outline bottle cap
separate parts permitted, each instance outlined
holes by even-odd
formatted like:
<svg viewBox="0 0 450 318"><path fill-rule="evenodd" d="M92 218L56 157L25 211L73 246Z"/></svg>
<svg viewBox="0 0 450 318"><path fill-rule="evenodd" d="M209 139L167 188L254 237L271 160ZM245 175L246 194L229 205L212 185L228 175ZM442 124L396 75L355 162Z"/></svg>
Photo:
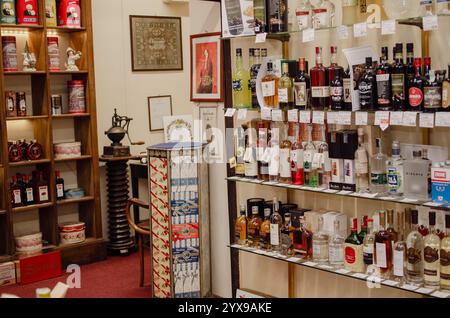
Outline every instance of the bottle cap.
<svg viewBox="0 0 450 318"><path fill-rule="evenodd" d="M387 61L388 57L388 47L382 47L381 50L382 54L386 59Z"/></svg>
<svg viewBox="0 0 450 318"><path fill-rule="evenodd" d="M249 48L249 55L250 57L254 56L254 53L255 49L253 48Z"/></svg>
<svg viewBox="0 0 450 318"><path fill-rule="evenodd" d="M291 218L291 213L288 212L284 214L285 221L287 219L289 219Z"/></svg>
<svg viewBox="0 0 450 318"><path fill-rule="evenodd" d="M422 63L422 62L421 58L414 58L414 66L416 67L420 67Z"/></svg>
<svg viewBox="0 0 450 318"><path fill-rule="evenodd" d="M316 54L320 54L322 52L322 48L321 47L317 47L315 48Z"/></svg>
<svg viewBox="0 0 450 318"><path fill-rule="evenodd" d="M238 56L242 56L242 49L241 48L237 48L236 51L236 55Z"/></svg>
<svg viewBox="0 0 450 318"><path fill-rule="evenodd" d="M402 53L403 51L403 44L401 43L396 43L395 47L396 51L396 53Z"/></svg>
<svg viewBox="0 0 450 318"><path fill-rule="evenodd" d="M424 57L424 65L428 65L427 66L431 65L431 58L429 57Z"/></svg>
<svg viewBox="0 0 450 318"><path fill-rule="evenodd" d="M272 62L268 62L267 65L267 69L268 71L272 71L273 69L273 63Z"/></svg>
<svg viewBox="0 0 450 318"><path fill-rule="evenodd" d="M331 54L333 54L337 53L337 46L331 46L330 49Z"/></svg>
<svg viewBox="0 0 450 318"><path fill-rule="evenodd" d="M436 212L432 211L430 211L429 214L429 224L430 226L434 226L436 223Z"/></svg>
<svg viewBox="0 0 450 318"><path fill-rule="evenodd" d="M357 129L358 136L364 136L364 128L360 127Z"/></svg>

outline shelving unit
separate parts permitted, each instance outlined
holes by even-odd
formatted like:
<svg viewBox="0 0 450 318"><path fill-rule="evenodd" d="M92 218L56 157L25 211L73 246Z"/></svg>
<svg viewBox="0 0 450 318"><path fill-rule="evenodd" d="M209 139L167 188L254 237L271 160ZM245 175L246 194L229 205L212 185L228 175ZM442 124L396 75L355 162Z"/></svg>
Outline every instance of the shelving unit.
<svg viewBox="0 0 450 318"><path fill-rule="evenodd" d="M15 215L37 211L39 218L32 221L39 222L39 228L48 244L45 249L61 250L63 266L71 263L82 264L104 259L106 255L106 247L102 237L99 178L95 88L91 0L81 0L82 14L81 19L82 27L77 29L61 27L48 27L45 22L45 0L38 0L40 24L36 26L8 25L0 25L1 35L17 35L19 69L21 65L21 48L27 40L30 50L37 55L37 72L4 72L2 59L0 56L0 85L3 95L6 90L21 90L27 92L28 117L6 117L4 97L2 97L0 117L1 148L0 155L0 190L3 194L0 206L0 262L4 259L8 260L15 257L14 238ZM11 208L9 189L10 177L23 169L29 172L35 169L43 171L45 178L49 184L50 202L42 204ZM65 114L57 116L51 115L51 95L57 93L63 95L63 110L67 111L67 86L66 81L71 79L79 79L85 81L86 104L87 112L82 114ZM60 245L58 230L59 217L69 208L79 220L86 223L86 242L74 245ZM30 135L43 146L43 156L42 160L8 163L8 138L23 138L30 139ZM82 53L82 57L77 63L81 71L77 72L57 71L50 71L48 67L47 37L59 37L61 68L66 60L66 50L68 46ZM74 174L77 185L85 189L86 196L79 199L56 200L55 171L62 167L70 166L67 173ZM59 141L61 132L58 128L61 123L71 131L72 140L82 142L82 156L74 158L55 159L53 151L53 144Z"/></svg>

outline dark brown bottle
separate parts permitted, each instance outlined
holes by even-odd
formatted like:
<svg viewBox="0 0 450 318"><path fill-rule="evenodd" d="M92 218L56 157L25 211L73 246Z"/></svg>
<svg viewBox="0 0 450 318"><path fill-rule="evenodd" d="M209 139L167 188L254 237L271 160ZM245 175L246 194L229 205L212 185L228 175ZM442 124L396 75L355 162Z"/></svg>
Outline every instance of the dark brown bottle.
<svg viewBox="0 0 450 318"><path fill-rule="evenodd" d="M329 89L327 75L327 71L323 65L322 56L322 47L316 47L316 65L312 68L310 72L311 80L311 94L312 108L316 110L324 110L328 108L330 103L329 101L330 99Z"/></svg>
<svg viewBox="0 0 450 318"><path fill-rule="evenodd" d="M306 67L306 62L305 58L300 58L298 62L299 69L294 81L295 108L300 110L304 110L308 108L309 97L310 93L310 78L307 72Z"/></svg>
<svg viewBox="0 0 450 318"><path fill-rule="evenodd" d="M422 75L422 64L420 58L415 58L414 61L415 71L415 75L408 85L409 88L408 93L408 109L411 111L423 111L423 100L424 102L423 87L424 81Z"/></svg>
<svg viewBox="0 0 450 318"><path fill-rule="evenodd" d="M415 76L416 75L415 71L414 58L414 44L412 43L407 43L407 49L406 66L405 65L406 72L406 84L405 82L406 88L406 99L408 105L409 95L409 85Z"/></svg>
<svg viewBox="0 0 450 318"><path fill-rule="evenodd" d="M397 43L395 49L395 60L392 71L392 92L393 106L394 110L406 110L406 105L405 96L406 98L405 89L405 80L406 82L405 74L406 72L403 59L403 46L401 43Z"/></svg>
<svg viewBox="0 0 450 318"><path fill-rule="evenodd" d="M23 175L22 194L22 198L25 205L31 205L35 203L33 189L33 184L29 176L25 175Z"/></svg>
<svg viewBox="0 0 450 318"><path fill-rule="evenodd" d="M330 82L330 97L331 109L334 110L339 111L344 110L344 91L342 75L343 70L341 69L337 69L333 71L334 75L334 79Z"/></svg>
<svg viewBox="0 0 450 318"><path fill-rule="evenodd" d="M392 261L393 253L393 237L391 233L386 230L386 220L384 211L380 211L379 215L380 219L380 226L379 230L375 235L374 263L379 269L383 277L388 277L392 269L393 265L393 259Z"/></svg>
<svg viewBox="0 0 450 318"><path fill-rule="evenodd" d="M372 58L367 56L366 61L365 74L359 79L358 86L359 93L360 97L360 109L364 111L371 111L375 110L376 103L377 97L377 87L376 78L373 70L372 63Z"/></svg>
<svg viewBox="0 0 450 318"><path fill-rule="evenodd" d="M392 84L392 67L388 63L388 48L383 46L382 50L382 54L380 60L380 64L377 69L376 73L377 89L377 109L382 110L392 110L392 90L391 92Z"/></svg>
<svg viewBox="0 0 450 318"><path fill-rule="evenodd" d="M16 176L12 176L12 181L10 184L11 204L13 208L23 206L21 186L18 184Z"/></svg>
<svg viewBox="0 0 450 318"><path fill-rule="evenodd" d="M61 200L65 199L65 193L64 180L65 179L61 178L60 171L58 170L55 171L56 181L56 192L57 200Z"/></svg>
<svg viewBox="0 0 450 318"><path fill-rule="evenodd" d="M352 88L353 84L351 80L350 71L349 65L343 74L343 78L344 98L344 109L348 111L352 111Z"/></svg>
<svg viewBox="0 0 450 318"><path fill-rule="evenodd" d="M439 110L442 106L442 88L439 84L436 78L435 71L431 69L431 57L424 57L424 71L426 80L424 82L424 86L423 90L424 94L424 112L435 112Z"/></svg>
<svg viewBox="0 0 450 318"><path fill-rule="evenodd" d="M44 179L43 172L41 171L36 171L34 175L35 175L34 180L34 194L35 200L37 204L49 202L50 201L48 184Z"/></svg>

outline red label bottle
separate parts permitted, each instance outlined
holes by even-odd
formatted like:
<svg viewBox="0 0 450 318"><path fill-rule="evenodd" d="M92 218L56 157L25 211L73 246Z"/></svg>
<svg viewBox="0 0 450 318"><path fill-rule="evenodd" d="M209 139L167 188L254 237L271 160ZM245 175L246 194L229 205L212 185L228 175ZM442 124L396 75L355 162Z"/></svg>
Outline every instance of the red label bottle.
<svg viewBox="0 0 450 318"><path fill-rule="evenodd" d="M423 80L421 72L422 65L421 58L414 58L415 76L408 84L409 89L408 92L409 101L408 102L410 111L423 111L423 103L424 99L423 90Z"/></svg>
<svg viewBox="0 0 450 318"><path fill-rule="evenodd" d="M316 47L316 65L312 68L310 72L311 76L311 94L312 108L319 110L324 110L329 107L330 101L330 92L327 77L327 73L322 61L322 47Z"/></svg>
<svg viewBox="0 0 450 318"><path fill-rule="evenodd" d="M12 176L12 181L10 185L11 201L12 206L13 208L23 206L22 198L21 187L18 183L17 181L17 177L16 176Z"/></svg>

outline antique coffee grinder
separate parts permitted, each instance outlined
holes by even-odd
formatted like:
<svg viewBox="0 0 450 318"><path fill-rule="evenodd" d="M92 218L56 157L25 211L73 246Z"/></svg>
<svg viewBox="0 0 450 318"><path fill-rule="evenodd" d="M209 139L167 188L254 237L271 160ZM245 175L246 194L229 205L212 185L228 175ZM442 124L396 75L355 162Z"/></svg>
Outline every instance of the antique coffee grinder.
<svg viewBox="0 0 450 318"><path fill-rule="evenodd" d="M107 176L108 208L108 213L109 241L107 245L108 251L111 254L127 255L134 251L135 243L130 234L130 230L125 211L129 197L128 161L137 157L130 154L130 146L124 146L121 142L126 135L131 145L141 145L145 142L131 142L128 131L132 118L118 115L116 109L114 109L114 114L112 118L112 127L105 133L112 142L111 146L105 146L103 155L99 161L106 162Z"/></svg>

